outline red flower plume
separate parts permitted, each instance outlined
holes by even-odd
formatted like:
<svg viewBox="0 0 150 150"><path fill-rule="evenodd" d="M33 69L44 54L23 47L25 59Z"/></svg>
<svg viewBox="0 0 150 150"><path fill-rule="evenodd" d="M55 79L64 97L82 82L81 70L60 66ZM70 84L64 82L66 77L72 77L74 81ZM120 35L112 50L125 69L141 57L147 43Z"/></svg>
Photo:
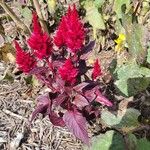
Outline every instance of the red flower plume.
<svg viewBox="0 0 150 150"><path fill-rule="evenodd" d="M97 61L95 61L93 70L92 74L92 78L95 79L99 76L101 76L102 75L101 68L99 64L98 59L95 60Z"/></svg>
<svg viewBox="0 0 150 150"><path fill-rule="evenodd" d="M61 21L55 36L54 38L54 42L56 46L60 48L61 47L65 45L65 35L64 35L67 31L66 26L65 17L62 17Z"/></svg>
<svg viewBox="0 0 150 150"><path fill-rule="evenodd" d="M33 12L32 16L33 20L32 19L33 27L33 33L36 34L42 34L42 29L40 24L38 20L38 17L36 12Z"/></svg>
<svg viewBox="0 0 150 150"><path fill-rule="evenodd" d="M37 57L40 59L46 58L50 56L52 49L52 41L47 33L43 33L40 23L39 23L37 14L34 11L33 16L33 31L29 39L28 38L28 43L31 48L33 49L34 53L36 56Z"/></svg>
<svg viewBox="0 0 150 150"><path fill-rule="evenodd" d="M30 53L25 52L19 45L16 41L14 41L16 50L16 62L18 65L20 70L21 70L26 73L28 73L35 67L36 63L35 59L30 55Z"/></svg>
<svg viewBox="0 0 150 150"><path fill-rule="evenodd" d="M75 6L75 4L72 10L69 6L69 8L67 14L63 17L58 28L57 33L56 31L56 36L54 38L54 42L56 45L56 46L60 47L64 45L68 47L69 48L71 52L75 53L82 47L84 40L85 35L84 34L84 30L83 25L80 20L79 17L77 10Z"/></svg>
<svg viewBox="0 0 150 150"><path fill-rule="evenodd" d="M74 67L70 59L67 59L62 67L59 69L59 73L62 79L67 82L73 84L76 82L76 78L78 74L78 69Z"/></svg>

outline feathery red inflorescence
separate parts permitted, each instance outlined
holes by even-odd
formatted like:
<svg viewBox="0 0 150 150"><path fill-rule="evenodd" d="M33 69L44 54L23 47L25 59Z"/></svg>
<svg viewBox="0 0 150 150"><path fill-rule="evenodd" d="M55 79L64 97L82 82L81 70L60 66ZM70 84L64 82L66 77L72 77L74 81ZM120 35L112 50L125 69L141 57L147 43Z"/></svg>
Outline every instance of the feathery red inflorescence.
<svg viewBox="0 0 150 150"><path fill-rule="evenodd" d="M84 34L84 30L83 25L80 20L79 17L77 10L75 6L75 4L72 10L69 6L69 8L67 14L63 17L56 33L55 38L54 36L54 41L55 45L59 47L64 46L64 45L68 47L71 52L75 53L80 50L83 45L85 35Z"/></svg>
<svg viewBox="0 0 150 150"><path fill-rule="evenodd" d="M98 59L95 60L97 61L95 61L93 70L92 74L92 78L95 79L99 76L101 76L102 75L101 68L99 64Z"/></svg>
<svg viewBox="0 0 150 150"><path fill-rule="evenodd" d="M65 45L65 37L64 32L65 34L67 30L66 27L65 17L62 17L61 21L59 25L58 29L54 38L54 42L56 46L60 48L61 47Z"/></svg>
<svg viewBox="0 0 150 150"><path fill-rule="evenodd" d="M42 30L39 20L38 22L38 17L36 12L33 12L32 17L33 29L33 33L36 34L42 34Z"/></svg>
<svg viewBox="0 0 150 150"><path fill-rule="evenodd" d="M76 78L78 74L78 69L74 67L71 61L71 59L67 59L64 64L59 70L59 73L62 79L68 83L74 84L76 82Z"/></svg>
<svg viewBox="0 0 150 150"><path fill-rule="evenodd" d="M14 40L16 51L16 62L18 65L20 70L21 69L23 72L28 73L34 68L36 64L36 59L35 61L34 57L31 56L30 53L25 52L19 45L16 40L15 42Z"/></svg>
<svg viewBox="0 0 150 150"><path fill-rule="evenodd" d="M31 48L32 48L35 55L37 57L40 59L46 58L50 56L52 49L52 41L48 34L47 33L43 33L42 29L38 20L38 17L36 13L34 11L33 16L33 31L29 39L28 38L28 43Z"/></svg>

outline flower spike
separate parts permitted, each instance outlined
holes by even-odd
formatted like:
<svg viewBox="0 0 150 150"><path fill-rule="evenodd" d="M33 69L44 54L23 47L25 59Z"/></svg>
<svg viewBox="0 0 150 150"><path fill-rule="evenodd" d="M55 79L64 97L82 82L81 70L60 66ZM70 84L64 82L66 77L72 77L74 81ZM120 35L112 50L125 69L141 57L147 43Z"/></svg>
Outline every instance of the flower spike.
<svg viewBox="0 0 150 150"><path fill-rule="evenodd" d="M16 62L18 65L20 70L21 70L26 73L28 73L35 67L36 63L35 58L34 60L34 56L33 58L30 53L25 52L19 45L17 41L14 41L15 46L16 50Z"/></svg>
<svg viewBox="0 0 150 150"><path fill-rule="evenodd" d="M33 31L30 37L27 42L28 42L29 46L32 48L34 53L36 57L40 59L47 58L51 55L52 47L53 43L52 45L52 41L51 39L47 33L43 33L41 26L38 20L38 17L35 11L33 14Z"/></svg>
<svg viewBox="0 0 150 150"><path fill-rule="evenodd" d="M73 84L76 82L76 78L78 74L78 69L73 66L71 59L67 59L64 64L59 70L59 73L62 79L67 82Z"/></svg>
<svg viewBox="0 0 150 150"><path fill-rule="evenodd" d="M65 45L65 46L69 48L69 51L72 51L70 52L75 53L79 51L83 45L84 41L85 33L83 26L83 25L80 20L79 17L77 10L75 5L74 5L72 10L70 6L69 6L68 10L65 16L63 16L63 17L56 33L55 38L54 36L54 41L55 45L59 47L59 48Z"/></svg>
<svg viewBox="0 0 150 150"><path fill-rule="evenodd" d="M92 78L95 79L99 76L101 76L102 75L101 68L99 64L98 59L95 60L97 61L95 61L93 70L92 74Z"/></svg>

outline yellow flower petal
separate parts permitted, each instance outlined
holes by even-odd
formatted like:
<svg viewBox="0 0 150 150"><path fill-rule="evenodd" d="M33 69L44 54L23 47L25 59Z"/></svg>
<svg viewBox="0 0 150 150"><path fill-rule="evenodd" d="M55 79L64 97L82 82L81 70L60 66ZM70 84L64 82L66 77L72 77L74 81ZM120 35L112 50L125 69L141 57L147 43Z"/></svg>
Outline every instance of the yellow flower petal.
<svg viewBox="0 0 150 150"><path fill-rule="evenodd" d="M119 37L115 40L114 41L118 44L120 44L124 42L126 38L124 34L119 34Z"/></svg>
<svg viewBox="0 0 150 150"><path fill-rule="evenodd" d="M119 34L119 38L121 41L125 41L126 38L124 34Z"/></svg>
<svg viewBox="0 0 150 150"><path fill-rule="evenodd" d="M125 35L121 33L120 35L119 33L119 37L115 40L113 41L115 41L117 45L115 47L115 51L119 53L123 50L124 50L124 47L125 43L124 43L126 39Z"/></svg>

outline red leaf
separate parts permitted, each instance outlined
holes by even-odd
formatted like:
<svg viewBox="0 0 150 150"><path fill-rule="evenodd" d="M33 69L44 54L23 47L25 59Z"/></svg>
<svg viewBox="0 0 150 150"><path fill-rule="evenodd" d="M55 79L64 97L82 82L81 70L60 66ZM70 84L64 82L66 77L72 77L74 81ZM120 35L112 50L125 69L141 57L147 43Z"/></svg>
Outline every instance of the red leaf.
<svg viewBox="0 0 150 150"><path fill-rule="evenodd" d="M85 97L79 94L76 94L75 98L74 99L74 104L78 107L80 108L85 106L89 105L89 103Z"/></svg>
<svg viewBox="0 0 150 150"><path fill-rule="evenodd" d="M84 96L85 94L85 97L89 100L87 101L91 102L96 98L95 89L94 87L93 89L85 91Z"/></svg>
<svg viewBox="0 0 150 150"><path fill-rule="evenodd" d="M67 97L67 96L64 92L63 94L59 94L58 97L54 99L54 105L57 106L61 105Z"/></svg>
<svg viewBox="0 0 150 150"><path fill-rule="evenodd" d="M30 122L34 121L33 120L37 115L37 114L41 113L45 115L46 113L50 113L51 105L50 100L48 94L46 95L40 95L37 99L38 102L36 107L32 114L32 116Z"/></svg>
<svg viewBox="0 0 150 150"><path fill-rule="evenodd" d="M99 90L96 91L97 96L98 97L94 100L104 105L112 107L110 106L114 105L104 96L103 96Z"/></svg>
<svg viewBox="0 0 150 150"><path fill-rule="evenodd" d="M67 127L77 138L81 139L84 143L89 145L89 141L88 134L86 127L86 121L84 117L83 117L81 113L80 113L76 110L72 111L68 111L64 114L63 119Z"/></svg>
<svg viewBox="0 0 150 150"><path fill-rule="evenodd" d="M64 92L65 88L64 90L65 83L60 77L56 75L56 79L54 80L52 84L54 88L58 91L61 91L61 93Z"/></svg>
<svg viewBox="0 0 150 150"><path fill-rule="evenodd" d="M78 85L73 87L73 89L79 92L81 92L83 88L87 86L89 83L85 82L83 82L79 84Z"/></svg>
<svg viewBox="0 0 150 150"><path fill-rule="evenodd" d="M30 74L39 74L44 73L49 69L46 67L37 67L33 68L30 72Z"/></svg>
<svg viewBox="0 0 150 150"><path fill-rule="evenodd" d="M58 126L63 127L65 126L65 124L63 120L61 116L60 118L55 112L51 112L51 115L50 113L49 118L51 122L54 126Z"/></svg>

